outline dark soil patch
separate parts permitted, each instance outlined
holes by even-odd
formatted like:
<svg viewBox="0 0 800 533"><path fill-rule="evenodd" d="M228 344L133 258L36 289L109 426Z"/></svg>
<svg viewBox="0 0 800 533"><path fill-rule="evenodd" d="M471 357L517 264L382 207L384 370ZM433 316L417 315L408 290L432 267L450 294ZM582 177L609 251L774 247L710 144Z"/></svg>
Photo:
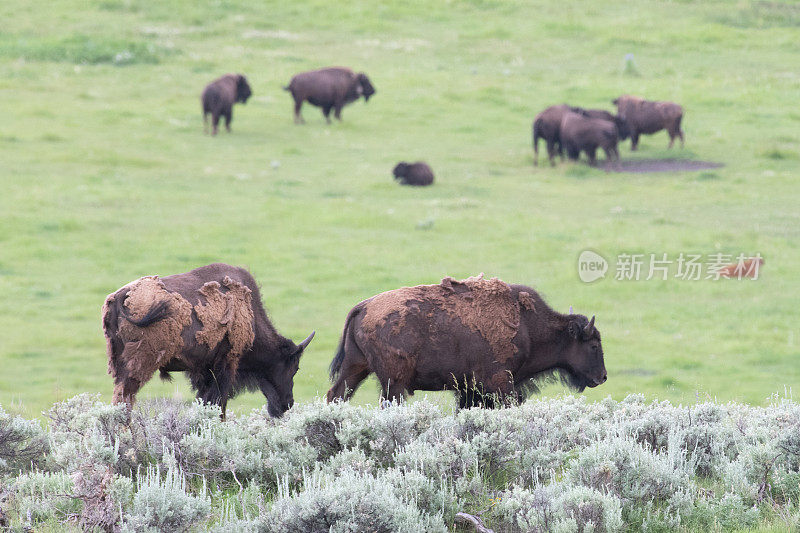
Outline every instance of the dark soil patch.
<svg viewBox="0 0 800 533"><path fill-rule="evenodd" d="M622 172L637 173L660 172L695 171L722 167L723 164L714 162L676 159L655 159L653 160L631 160L599 163L597 167L610 172Z"/></svg>

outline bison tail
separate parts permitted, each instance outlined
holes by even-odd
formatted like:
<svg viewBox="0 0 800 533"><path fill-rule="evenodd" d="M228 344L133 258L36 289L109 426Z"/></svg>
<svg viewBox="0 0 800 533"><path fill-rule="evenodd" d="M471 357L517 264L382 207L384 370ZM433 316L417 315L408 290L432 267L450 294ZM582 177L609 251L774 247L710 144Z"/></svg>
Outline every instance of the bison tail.
<svg viewBox="0 0 800 533"><path fill-rule="evenodd" d="M137 320L130 316L130 315L124 306L120 306L121 313L126 320L138 327L146 327L165 318L168 314L169 310L169 306L167 301L160 301L152 306L145 315L145 316Z"/></svg>
<svg viewBox="0 0 800 533"><path fill-rule="evenodd" d="M342 336L336 353L330 365L329 370L331 381L335 381L341 372L342 365L346 355L345 347L348 334L351 328L352 321L361 309L361 305L357 305L348 315L344 326Z"/></svg>
<svg viewBox="0 0 800 533"><path fill-rule="evenodd" d="M541 135L541 131L542 119L538 119L534 121L532 128L532 143L534 151L538 153L538 140Z"/></svg>

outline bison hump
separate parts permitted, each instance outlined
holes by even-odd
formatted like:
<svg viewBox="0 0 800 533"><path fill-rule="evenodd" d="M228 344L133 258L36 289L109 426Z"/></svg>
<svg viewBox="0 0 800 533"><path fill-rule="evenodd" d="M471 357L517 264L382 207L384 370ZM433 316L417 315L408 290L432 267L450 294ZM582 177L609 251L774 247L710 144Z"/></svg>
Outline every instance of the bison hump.
<svg viewBox="0 0 800 533"><path fill-rule="evenodd" d="M520 304L512 295L510 286L497 278L485 279L480 275L461 280L445 277L440 284L406 287L377 295L366 302L361 324L367 336L377 336L378 331L392 318L392 336L405 329L407 316L419 310L421 302L440 310L459 323L484 338L491 345L496 361L503 362L513 357L517 350L513 340L517 333L520 321Z"/></svg>
<svg viewBox="0 0 800 533"><path fill-rule="evenodd" d="M252 294L251 289L225 275L221 285L218 281L211 281L206 283L199 289L199 293L205 298L206 303L198 302L194 309L203 327L196 334L196 340L207 345L212 351L226 335L231 346L230 356L239 357L254 344L254 315L252 305Z"/></svg>

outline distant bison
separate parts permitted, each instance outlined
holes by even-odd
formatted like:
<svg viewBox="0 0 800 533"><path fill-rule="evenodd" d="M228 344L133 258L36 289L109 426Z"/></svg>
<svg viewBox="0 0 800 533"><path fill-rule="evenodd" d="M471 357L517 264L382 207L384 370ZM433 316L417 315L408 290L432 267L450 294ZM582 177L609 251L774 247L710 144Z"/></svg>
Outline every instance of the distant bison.
<svg viewBox="0 0 800 533"><path fill-rule="evenodd" d="M252 93L251 89L245 76L241 74L227 74L207 85L202 94L201 98L203 111L204 131L208 133L208 114L212 115L212 135L216 135L220 116L224 117L226 129L230 133L230 125L232 118L232 106L238 102L245 104Z"/></svg>
<svg viewBox="0 0 800 533"><path fill-rule="evenodd" d="M619 115L614 115L605 110L595 109L582 109L583 114L589 118L602 119L614 123L617 128L619 141L627 139L630 135L630 130L626 121L622 119Z"/></svg>
<svg viewBox="0 0 800 533"><path fill-rule="evenodd" d="M327 122L331 123L329 115L332 108L336 119L341 120L341 112L344 105L354 102L363 95L365 102L376 92L368 77L363 73L356 74L351 69L340 67L331 67L302 73L295 75L284 89L290 92L294 100L294 115L295 123L305 123L300 113L303 102L306 101L315 106L321 107Z"/></svg>
<svg viewBox="0 0 800 533"><path fill-rule="evenodd" d="M555 166L555 155L558 154L563 158L563 149L560 137L560 130L562 119L567 112L576 112L580 109L564 104L549 107L537 115L533 121L532 130L532 140L534 152L534 164L538 166L538 142L539 138L544 139L551 165Z"/></svg>
<svg viewBox="0 0 800 533"><path fill-rule="evenodd" d="M293 378L298 369L300 356L313 337L313 333L298 345L277 333L264 311L256 282L246 270L218 262L189 272L165 277L151 276L141 278L123 287L106 298L102 311L102 324L107 341L108 369L114 380L113 402L133 405L136 393L159 369L162 379L170 379L169 371L186 371L199 399L221 406L223 420L228 399L243 390L260 390L268 400L268 412L273 416L281 416L293 403Z"/></svg>
<svg viewBox="0 0 800 533"><path fill-rule="evenodd" d="M404 185L421 186L431 185L435 179L431 168L425 162L420 161L413 163L400 162L393 168L393 174L395 178L399 183Z"/></svg>
<svg viewBox="0 0 800 533"><path fill-rule="evenodd" d="M619 156L617 147L618 141L618 132L614 122L599 118L590 118L584 113L569 112L564 115L560 130L561 142L570 159L577 160L581 151L585 151L588 157L590 165L596 165L596 151L599 146L604 150L609 161L618 160Z"/></svg>
<svg viewBox="0 0 800 533"><path fill-rule="evenodd" d="M640 134L651 134L666 128L670 138L668 148L672 147L676 137L680 138L682 148L684 144L684 134L680 127L683 115L683 108L678 104L671 102L648 101L634 96L624 95L612 101L618 107L618 116L627 123L632 141L631 146L632 151L637 149Z"/></svg>
<svg viewBox="0 0 800 533"><path fill-rule="evenodd" d="M461 408L480 405L492 406L495 400L522 400L529 391L536 390L536 379L551 376L554 371L560 371L562 379L578 391L602 384L607 379L599 330L583 315L564 315L552 310L533 289L520 285L509 285L496 278L485 280L482 275L460 281L447 277L440 284L408 287L381 293L357 304L348 314L339 348L330 367L333 383L326 400L349 399L362 381L373 371L378 378L384 398L399 400L417 390L456 390Z"/></svg>

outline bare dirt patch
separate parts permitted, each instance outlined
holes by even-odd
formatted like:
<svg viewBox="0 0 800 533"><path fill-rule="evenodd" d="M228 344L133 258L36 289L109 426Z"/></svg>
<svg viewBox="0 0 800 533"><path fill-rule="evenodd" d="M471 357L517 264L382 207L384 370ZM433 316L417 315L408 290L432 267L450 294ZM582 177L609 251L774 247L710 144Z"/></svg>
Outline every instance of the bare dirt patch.
<svg viewBox="0 0 800 533"><path fill-rule="evenodd" d="M605 162L598 164L598 168L611 172L645 173L652 172L674 172L695 171L722 167L723 164L714 162L704 161L673 159L655 159L651 160L631 160L611 162Z"/></svg>

